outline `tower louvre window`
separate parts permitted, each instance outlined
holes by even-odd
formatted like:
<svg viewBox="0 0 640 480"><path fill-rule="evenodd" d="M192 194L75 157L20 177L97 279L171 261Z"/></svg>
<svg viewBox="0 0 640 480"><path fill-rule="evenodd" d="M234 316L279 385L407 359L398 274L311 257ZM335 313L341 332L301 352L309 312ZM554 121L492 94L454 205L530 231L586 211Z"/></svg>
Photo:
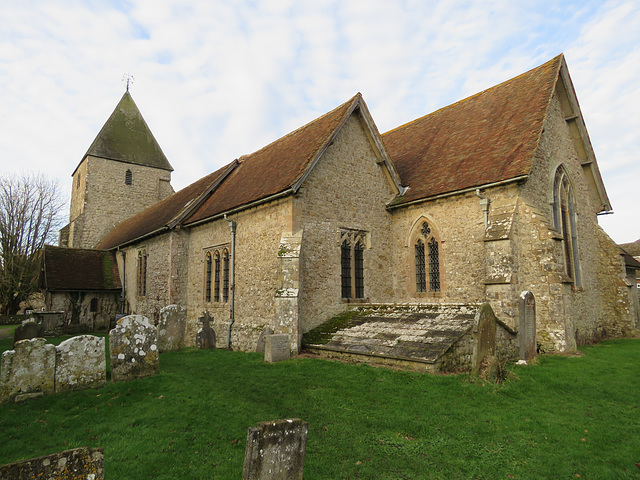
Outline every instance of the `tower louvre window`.
<svg viewBox="0 0 640 480"><path fill-rule="evenodd" d="M129 169L127 169L125 173L125 184L128 185L132 185L132 171Z"/></svg>

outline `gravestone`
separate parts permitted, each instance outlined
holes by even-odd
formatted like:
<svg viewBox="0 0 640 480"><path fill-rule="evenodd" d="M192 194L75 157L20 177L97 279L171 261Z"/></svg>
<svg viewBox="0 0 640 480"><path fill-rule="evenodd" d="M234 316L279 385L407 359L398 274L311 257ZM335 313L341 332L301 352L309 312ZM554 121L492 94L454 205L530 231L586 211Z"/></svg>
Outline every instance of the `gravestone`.
<svg viewBox="0 0 640 480"><path fill-rule="evenodd" d="M159 354L157 346L157 328L151 324L146 317L139 315L131 315L122 318L117 322L115 328L109 332L111 374L113 382L125 381L155 375L159 370Z"/></svg>
<svg viewBox="0 0 640 480"><path fill-rule="evenodd" d="M497 325L495 315L489 303L481 305L476 316L476 324L474 328L475 340L472 361L472 374L478 374L483 366L487 362L484 362L487 357L495 356L496 352L496 329Z"/></svg>
<svg viewBox="0 0 640 480"><path fill-rule="evenodd" d="M169 305L160 310L160 321L158 325L158 347L160 352L181 350L184 346L185 333L186 327L186 309L178 305Z"/></svg>
<svg viewBox="0 0 640 480"><path fill-rule="evenodd" d="M211 328L210 323L213 319L208 312L204 312L202 316L199 319L202 325L198 331L196 337L196 344L197 348L202 349L216 349L216 336L215 331Z"/></svg>
<svg viewBox="0 0 640 480"><path fill-rule="evenodd" d="M82 335L66 340L56 347L55 392L100 387L106 383L105 338L88 335Z"/></svg>
<svg viewBox="0 0 640 480"><path fill-rule="evenodd" d="M44 337L44 325L38 322L34 318L30 318L22 321L21 325L17 326L14 332L14 339L13 344L14 348L18 341L41 337Z"/></svg>
<svg viewBox="0 0 640 480"><path fill-rule="evenodd" d="M520 359L528 361L536 356L536 321L535 298L532 292L528 291L523 291L520 296L519 303L519 321Z"/></svg>
<svg viewBox="0 0 640 480"><path fill-rule="evenodd" d="M266 336L271 335L274 333L272 329L270 327L266 327L261 333L258 339L255 352L263 354L265 353L265 347L266 339L265 341Z"/></svg>
<svg viewBox="0 0 640 480"><path fill-rule="evenodd" d="M56 349L54 345L47 344L44 337L18 341L13 349L2 353L2 364L0 374L0 402L14 401L21 401L27 398L44 394L54 393Z"/></svg>
<svg viewBox="0 0 640 480"><path fill-rule="evenodd" d="M90 449L86 446L74 449L4 465L0 465L0 479L15 480L29 480L38 478L64 480L104 480L104 460L103 449Z"/></svg>
<svg viewBox="0 0 640 480"><path fill-rule="evenodd" d="M290 359L290 346L289 335L284 334L265 335L265 361L271 363L277 362Z"/></svg>
<svg viewBox="0 0 640 480"><path fill-rule="evenodd" d="M288 419L260 423L255 427L249 428L246 447L243 475L243 480L301 480L303 476L304 461L308 431L308 423L298 419Z"/></svg>

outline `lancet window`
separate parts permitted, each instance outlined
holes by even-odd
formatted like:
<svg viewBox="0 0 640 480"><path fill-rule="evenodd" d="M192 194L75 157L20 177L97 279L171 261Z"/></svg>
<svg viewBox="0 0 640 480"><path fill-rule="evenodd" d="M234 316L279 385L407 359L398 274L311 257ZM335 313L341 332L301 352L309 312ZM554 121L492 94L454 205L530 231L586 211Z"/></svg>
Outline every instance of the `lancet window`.
<svg viewBox="0 0 640 480"><path fill-rule="evenodd" d="M440 265L440 247L439 242L431 227L427 221L423 221L420 227L420 230L414 243L414 249L416 292L437 292L441 291Z"/></svg>
<svg viewBox="0 0 640 480"><path fill-rule="evenodd" d="M229 296L229 273L230 257L227 245L205 251L205 301L218 303L221 302L228 302Z"/></svg>
<svg viewBox="0 0 640 480"><path fill-rule="evenodd" d="M366 242L366 232L349 230L341 232L341 248L340 252L341 266L341 295L343 299L365 299L364 270L364 254Z"/></svg>

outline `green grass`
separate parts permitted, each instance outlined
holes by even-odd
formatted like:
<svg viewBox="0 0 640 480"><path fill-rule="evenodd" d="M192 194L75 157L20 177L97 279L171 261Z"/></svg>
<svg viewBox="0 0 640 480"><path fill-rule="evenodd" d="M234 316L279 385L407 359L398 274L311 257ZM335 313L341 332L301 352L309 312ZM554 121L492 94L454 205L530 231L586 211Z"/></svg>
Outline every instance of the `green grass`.
<svg viewBox="0 0 640 480"><path fill-rule="evenodd" d="M219 350L211 351L190 350L160 355L161 374L129 383L110 384L100 389L63 394L0 407L0 464L81 446L104 447L106 479L241 479L247 429L261 421L298 417L310 423L305 463L305 480L324 479L640 479L640 410L640 340L619 340L584 349L579 357L543 356L534 367L510 367L507 382L498 385L469 379L467 375L437 376L312 359L300 359L274 364L264 364L260 355Z"/></svg>

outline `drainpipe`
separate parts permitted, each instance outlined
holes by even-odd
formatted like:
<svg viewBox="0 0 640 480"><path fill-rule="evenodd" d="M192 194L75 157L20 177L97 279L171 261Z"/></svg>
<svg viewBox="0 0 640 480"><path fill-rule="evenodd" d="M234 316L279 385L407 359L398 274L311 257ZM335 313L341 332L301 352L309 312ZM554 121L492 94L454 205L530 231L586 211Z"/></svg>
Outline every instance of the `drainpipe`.
<svg viewBox="0 0 640 480"><path fill-rule="evenodd" d="M121 281L122 285L121 294L121 313L125 315L126 303L126 253L123 249L120 253L121 255L123 268L122 269L122 276Z"/></svg>
<svg viewBox="0 0 640 480"><path fill-rule="evenodd" d="M228 222L231 233L230 262L230 321L228 327L226 348L231 348L231 330L235 320L234 315L235 282L235 246L237 222L228 219L226 213L223 218Z"/></svg>
<svg viewBox="0 0 640 480"><path fill-rule="evenodd" d="M481 206L484 213L484 221L485 231L488 227L489 211L489 208L491 201L489 198L484 197L481 193L480 189L476 189L476 193L475 191L476 196L480 198L480 206Z"/></svg>

